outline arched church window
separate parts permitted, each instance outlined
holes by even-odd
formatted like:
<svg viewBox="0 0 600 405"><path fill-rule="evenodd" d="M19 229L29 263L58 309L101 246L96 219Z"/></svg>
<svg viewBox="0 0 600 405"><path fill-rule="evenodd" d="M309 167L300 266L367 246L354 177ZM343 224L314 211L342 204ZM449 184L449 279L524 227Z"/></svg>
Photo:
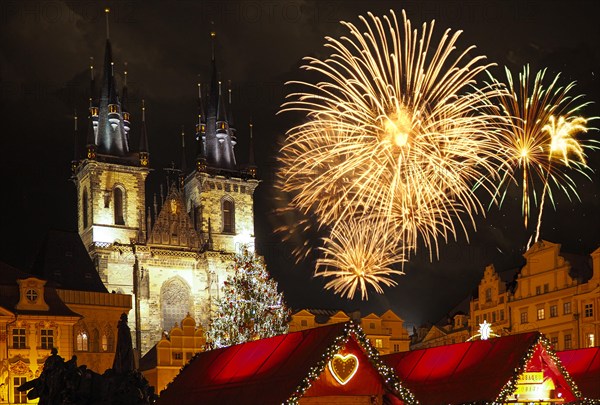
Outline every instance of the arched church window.
<svg viewBox="0 0 600 405"><path fill-rule="evenodd" d="M222 201L223 232L226 233L235 233L235 208L233 200L229 198L224 198Z"/></svg>
<svg viewBox="0 0 600 405"><path fill-rule="evenodd" d="M76 351L88 351L89 349L89 338L87 332L84 330L79 330L76 335L76 347Z"/></svg>
<svg viewBox="0 0 600 405"><path fill-rule="evenodd" d="M82 198L82 211L83 227L84 229L88 227L88 197L87 188L84 188Z"/></svg>
<svg viewBox="0 0 600 405"><path fill-rule="evenodd" d="M102 351L107 352L113 352L114 350L114 335L112 329L108 324L104 329L103 332L102 336L101 345Z"/></svg>
<svg viewBox="0 0 600 405"><path fill-rule="evenodd" d="M190 313L190 289L186 282L179 278L175 278L164 283L161 291L161 308L163 329L168 331L177 323L179 324L186 316L189 311Z"/></svg>
<svg viewBox="0 0 600 405"><path fill-rule="evenodd" d="M116 225L125 225L124 218L124 194L123 190L119 187L114 187L114 220Z"/></svg>

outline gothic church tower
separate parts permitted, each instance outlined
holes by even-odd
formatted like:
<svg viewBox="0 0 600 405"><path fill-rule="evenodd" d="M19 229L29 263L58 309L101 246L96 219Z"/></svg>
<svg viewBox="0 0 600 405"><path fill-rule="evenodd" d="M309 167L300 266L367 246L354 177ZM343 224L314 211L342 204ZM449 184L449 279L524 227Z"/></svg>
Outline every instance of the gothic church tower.
<svg viewBox="0 0 600 405"><path fill-rule="evenodd" d="M212 250L232 253L238 251L242 245L254 245L253 195L258 183L252 153L252 145L248 164L243 167L237 164L234 149L237 141L232 109L231 87L225 92L222 84L218 79L218 72L213 51L211 80L208 94L203 96L200 84L198 86L198 119L196 125L197 156L195 169L185 177L185 194L187 198L188 210L198 233L209 243ZM204 96L209 100L205 109L203 100Z"/></svg>
<svg viewBox="0 0 600 405"><path fill-rule="evenodd" d="M126 82L119 98L115 79L110 40L107 38L102 83L98 98L90 100L89 126L84 149L80 150L72 164L78 199L78 228L82 239L96 265L101 278L108 290L133 295L134 308L128 316L134 344L142 356L161 339L163 334L189 315L206 330L210 327L215 303L227 278L231 274L234 255L242 245L254 245L253 193L258 184L252 155L247 165L239 165L235 156L236 134L232 116L231 89L225 91L219 80L213 51L211 80L208 93L203 94L199 85L199 104L196 131L196 166L186 171L184 158L180 180L172 183L160 201L145 202L145 180L149 171L149 154L144 108L138 132L130 120L130 115L126 106L127 96ZM139 138L139 150L132 151L130 145L130 133ZM94 84L92 67L92 90Z"/></svg>
<svg viewBox="0 0 600 405"><path fill-rule="evenodd" d="M78 213L78 227L79 233L92 258L98 260L96 247L117 242L125 244L145 239L146 230L145 207L145 180L149 171L149 162L148 145L144 119L142 121L140 135L140 150L135 152L130 149L130 113L127 109L127 86L125 82L120 98L117 90L110 38L106 42L102 81L98 98L94 98L95 91L94 69L91 65L91 93L89 109L89 121L85 149L76 159L73 166L75 183L77 187ZM100 274L106 281L106 274Z"/></svg>

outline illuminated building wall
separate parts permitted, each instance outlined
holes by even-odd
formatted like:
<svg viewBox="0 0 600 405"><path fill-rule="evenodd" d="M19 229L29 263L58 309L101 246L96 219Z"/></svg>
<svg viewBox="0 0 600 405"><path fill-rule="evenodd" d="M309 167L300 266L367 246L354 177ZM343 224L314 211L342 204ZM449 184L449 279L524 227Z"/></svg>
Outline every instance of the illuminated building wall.
<svg viewBox="0 0 600 405"><path fill-rule="evenodd" d="M148 352L141 360L139 369L154 388L157 395L179 374L182 367L198 352L203 351L206 340L204 331L201 326L197 325L194 319L188 315L177 325L172 328L166 333L164 333L160 341L153 347Z"/></svg>
<svg viewBox="0 0 600 405"><path fill-rule="evenodd" d="M527 263L520 271L513 291L506 289L491 266L487 268L479 287L479 296L471 301L471 334L476 333L479 324L485 320L493 325L494 331L502 335L534 331L542 332L552 343L555 350L563 350L599 346L600 326L600 248L593 252L590 260L586 261L571 255L561 253L559 244L544 241L534 244L524 255Z"/></svg>
<svg viewBox="0 0 600 405"><path fill-rule="evenodd" d="M361 318L359 311L347 314L342 311L330 311L305 309L296 312L292 314L289 326L289 332L294 332L321 326L347 322L352 319L356 322L359 322L366 336L374 347L382 354L386 354L405 351L409 350L409 345L410 341L408 333L404 327L404 321L392 311L388 310L380 316L373 313Z"/></svg>
<svg viewBox="0 0 600 405"><path fill-rule="evenodd" d="M151 156L146 125L146 106L142 102L141 121L135 121L127 108L127 82L120 93L117 89L111 43L107 37L101 88L96 92L94 67L91 66L91 92L87 135L85 140L79 139L77 152L71 165L77 190L78 222L79 233L102 281L108 290L133 295L132 310L128 318L134 343L143 355L161 339L163 331L169 330L189 313L194 320L205 327L209 325L213 304L233 267L233 257L242 245L254 246L253 193L258 184L252 151L246 165L238 164L235 156L236 130L233 123L231 90L224 92L219 81L214 52L211 62L212 72L207 94L203 94L198 84L198 118L193 146L197 154L194 167L187 169L184 152L179 168L179 178L171 182L166 197L161 196L160 200L146 201L145 181L150 169ZM131 148L129 140L134 137L139 139L137 151ZM208 100L205 109L202 98Z"/></svg>
<svg viewBox="0 0 600 405"><path fill-rule="evenodd" d="M67 360L76 354L78 366L84 364L90 369L101 374L112 365L116 348L117 323L122 313L127 313L131 307L131 297L127 295L85 290L83 285L80 290L58 289L48 285L47 281L17 270L0 262L0 404L9 403L27 403L26 394L18 392L16 388L24 382L39 377L52 348L56 348L60 356Z"/></svg>

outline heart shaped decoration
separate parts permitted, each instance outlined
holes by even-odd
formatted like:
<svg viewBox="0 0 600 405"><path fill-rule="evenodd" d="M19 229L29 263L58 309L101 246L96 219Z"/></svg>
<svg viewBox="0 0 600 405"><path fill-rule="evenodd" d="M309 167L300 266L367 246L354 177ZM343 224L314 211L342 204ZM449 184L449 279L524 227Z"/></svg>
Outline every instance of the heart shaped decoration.
<svg viewBox="0 0 600 405"><path fill-rule="evenodd" d="M329 369L331 373L339 384L344 385L353 378L358 369L359 364L358 359L354 354L349 354L343 355L338 353L328 362Z"/></svg>

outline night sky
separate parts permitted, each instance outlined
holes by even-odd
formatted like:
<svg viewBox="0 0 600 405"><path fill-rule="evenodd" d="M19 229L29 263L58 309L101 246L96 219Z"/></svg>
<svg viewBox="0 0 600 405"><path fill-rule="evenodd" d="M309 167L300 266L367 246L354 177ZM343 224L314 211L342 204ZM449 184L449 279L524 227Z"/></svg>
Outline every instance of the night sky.
<svg viewBox="0 0 600 405"><path fill-rule="evenodd" d="M204 1L138 2L49 1L9 1L1 3L0 96L1 100L0 171L2 192L0 215L0 260L27 270L47 229L76 230L75 186L69 181L73 146L73 112L80 114L80 129L85 131L89 88L89 56L94 56L97 76L102 63L106 34L103 7L111 6L110 33L119 86L124 62L128 62L132 139L138 137L141 98L146 99L152 169L147 185L149 199L165 178L162 168L181 163L180 131L183 124L190 145L196 114L196 82L210 82L210 30L217 31L216 57L223 81L232 80L234 113L238 134L237 161L247 162L248 122L253 120L256 156L261 184L255 194L255 222L258 252L265 256L270 273L277 279L291 307L360 309L364 314L392 309L411 325L437 321L475 290L486 265L493 263L500 272L521 265L523 251L532 232L523 230L518 190L512 188L502 209L492 208L485 218L479 218L477 232L470 231L470 243L463 236L441 247L439 260L430 261L423 249L405 268L407 275L396 277L399 286L386 289L384 295L370 294L369 302L341 300L323 289L324 281L311 278L313 262L295 265L290 252L293 245L283 244L273 230L287 220L274 212L278 195L273 186L277 149L286 130L298 122L295 116L276 114L287 92L285 81L307 78L299 68L303 56L325 57L324 36L338 37L346 33L339 20L357 23L359 14L406 10L415 27L435 18L438 36L447 28L464 30L458 46L477 45L477 53L515 72L528 62L535 69L548 67L550 73L562 72L564 81L578 81L577 91L595 104L585 110L587 116L599 116L600 32L597 1L496 1L483 4L475 1ZM581 201L558 197L556 210L546 209L540 238L562 244L564 252L588 255L600 245L600 152L590 153L591 180L575 174ZM598 138L597 130L586 135Z"/></svg>

